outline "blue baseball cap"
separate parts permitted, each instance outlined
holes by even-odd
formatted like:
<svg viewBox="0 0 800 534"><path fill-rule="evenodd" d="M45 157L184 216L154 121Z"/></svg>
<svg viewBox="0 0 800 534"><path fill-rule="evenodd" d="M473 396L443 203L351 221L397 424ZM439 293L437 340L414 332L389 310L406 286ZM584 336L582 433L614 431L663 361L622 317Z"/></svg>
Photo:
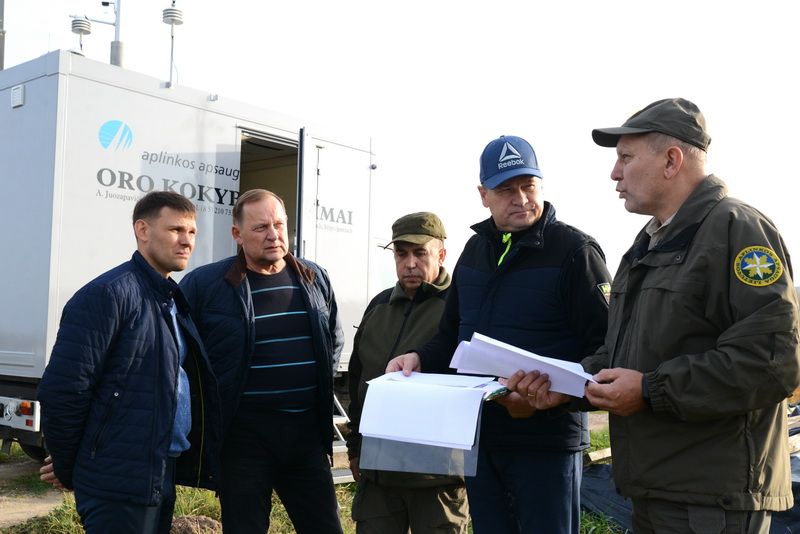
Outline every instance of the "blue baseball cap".
<svg viewBox="0 0 800 534"><path fill-rule="evenodd" d="M482 186L488 189L493 189L509 179L521 176L535 176L543 179L535 153L531 145L522 138L514 136L502 136L488 143L480 157L480 181Z"/></svg>

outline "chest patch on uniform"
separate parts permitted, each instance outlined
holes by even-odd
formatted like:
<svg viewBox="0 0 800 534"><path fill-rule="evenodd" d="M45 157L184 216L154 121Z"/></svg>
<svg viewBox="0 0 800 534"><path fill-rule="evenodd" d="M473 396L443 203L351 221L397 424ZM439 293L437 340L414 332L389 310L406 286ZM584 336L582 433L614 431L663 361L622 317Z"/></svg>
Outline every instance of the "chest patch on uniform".
<svg viewBox="0 0 800 534"><path fill-rule="evenodd" d="M610 283L601 283L596 286L602 295L608 305L610 303L611 285Z"/></svg>
<svg viewBox="0 0 800 534"><path fill-rule="evenodd" d="M771 285L779 279L783 272L783 267L780 259L774 251L766 247L758 246L750 246L739 252L734 261L733 268L736 277L745 284L758 287Z"/></svg>

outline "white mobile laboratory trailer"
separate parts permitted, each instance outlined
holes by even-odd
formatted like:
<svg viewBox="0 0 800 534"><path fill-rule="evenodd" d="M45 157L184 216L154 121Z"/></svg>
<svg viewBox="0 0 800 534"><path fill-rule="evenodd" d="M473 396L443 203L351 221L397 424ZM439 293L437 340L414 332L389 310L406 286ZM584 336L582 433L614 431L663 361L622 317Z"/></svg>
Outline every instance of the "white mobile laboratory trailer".
<svg viewBox="0 0 800 534"><path fill-rule="evenodd" d="M237 250L230 234L232 208L240 192L255 188L267 188L284 198L288 214L290 240L297 255L318 262L329 271L347 340L339 370L346 370L354 332L370 296L382 287L373 263L377 241L370 233L370 185L374 166L369 137L352 140L323 136L293 119L196 90L166 86L161 80L94 61L68 51L57 51L0 72L0 181L5 197L0 212L0 346L0 437L7 443L14 438L34 453L42 445L35 391L56 336L62 308L75 291L97 275L128 259L135 248L130 216L135 201L150 190L174 190L194 200L197 208L198 238L189 269L232 255Z"/></svg>

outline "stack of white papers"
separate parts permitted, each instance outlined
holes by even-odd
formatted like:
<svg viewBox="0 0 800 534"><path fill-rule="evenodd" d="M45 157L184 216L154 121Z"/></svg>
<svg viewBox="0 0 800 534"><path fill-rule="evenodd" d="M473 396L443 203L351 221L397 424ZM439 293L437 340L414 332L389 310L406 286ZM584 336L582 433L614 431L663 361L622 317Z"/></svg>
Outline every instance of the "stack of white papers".
<svg viewBox="0 0 800 534"><path fill-rule="evenodd" d="M527 372L537 370L550 376L551 390L579 397L583 396L586 381L593 379L579 364L540 356L482 335L475 332L470 341L460 342L450 365L461 373L486 376L475 376L414 373L407 377L400 372L390 373L370 381L361 415L360 430L363 436L360 460L360 468L426 473L451 474L472 476L476 473L480 414L484 398L503 387L493 377L508 377L518 370Z"/></svg>
<svg viewBox="0 0 800 534"><path fill-rule="evenodd" d="M406 377L400 371L384 375L370 381L361 416L360 431L364 436L457 449L471 449L475 444L478 418L483 398L502 386L490 378L468 376L416 373Z"/></svg>
<svg viewBox="0 0 800 534"><path fill-rule="evenodd" d="M520 369L525 372L537 371L548 375L551 383L549 390L583 398L586 381L594 381L591 375L585 372L580 364L537 355L519 348L475 332L470 341L462 341L457 348L450 365L460 373L486 375L507 378Z"/></svg>

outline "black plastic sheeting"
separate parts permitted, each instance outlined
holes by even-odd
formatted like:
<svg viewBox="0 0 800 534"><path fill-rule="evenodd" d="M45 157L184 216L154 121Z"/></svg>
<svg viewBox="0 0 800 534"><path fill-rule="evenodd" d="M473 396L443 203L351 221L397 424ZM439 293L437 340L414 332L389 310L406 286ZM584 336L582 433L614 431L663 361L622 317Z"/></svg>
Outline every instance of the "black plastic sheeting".
<svg viewBox="0 0 800 534"><path fill-rule="evenodd" d="M581 486L581 507L595 514L604 516L624 529L631 530L632 526L631 516L632 512L631 501L622 497L617 492L613 480L610 464L593 464L584 469Z"/></svg>
<svg viewBox="0 0 800 534"><path fill-rule="evenodd" d="M581 491L581 504L583 508L596 514L604 516L624 529L631 530L631 501L620 496L616 491L612 477L610 464L594 464L584 470ZM787 511L773 513L770 534L783 534L800 533L800 456L796 454L791 456L792 482L792 489L794 497L794 507Z"/></svg>

